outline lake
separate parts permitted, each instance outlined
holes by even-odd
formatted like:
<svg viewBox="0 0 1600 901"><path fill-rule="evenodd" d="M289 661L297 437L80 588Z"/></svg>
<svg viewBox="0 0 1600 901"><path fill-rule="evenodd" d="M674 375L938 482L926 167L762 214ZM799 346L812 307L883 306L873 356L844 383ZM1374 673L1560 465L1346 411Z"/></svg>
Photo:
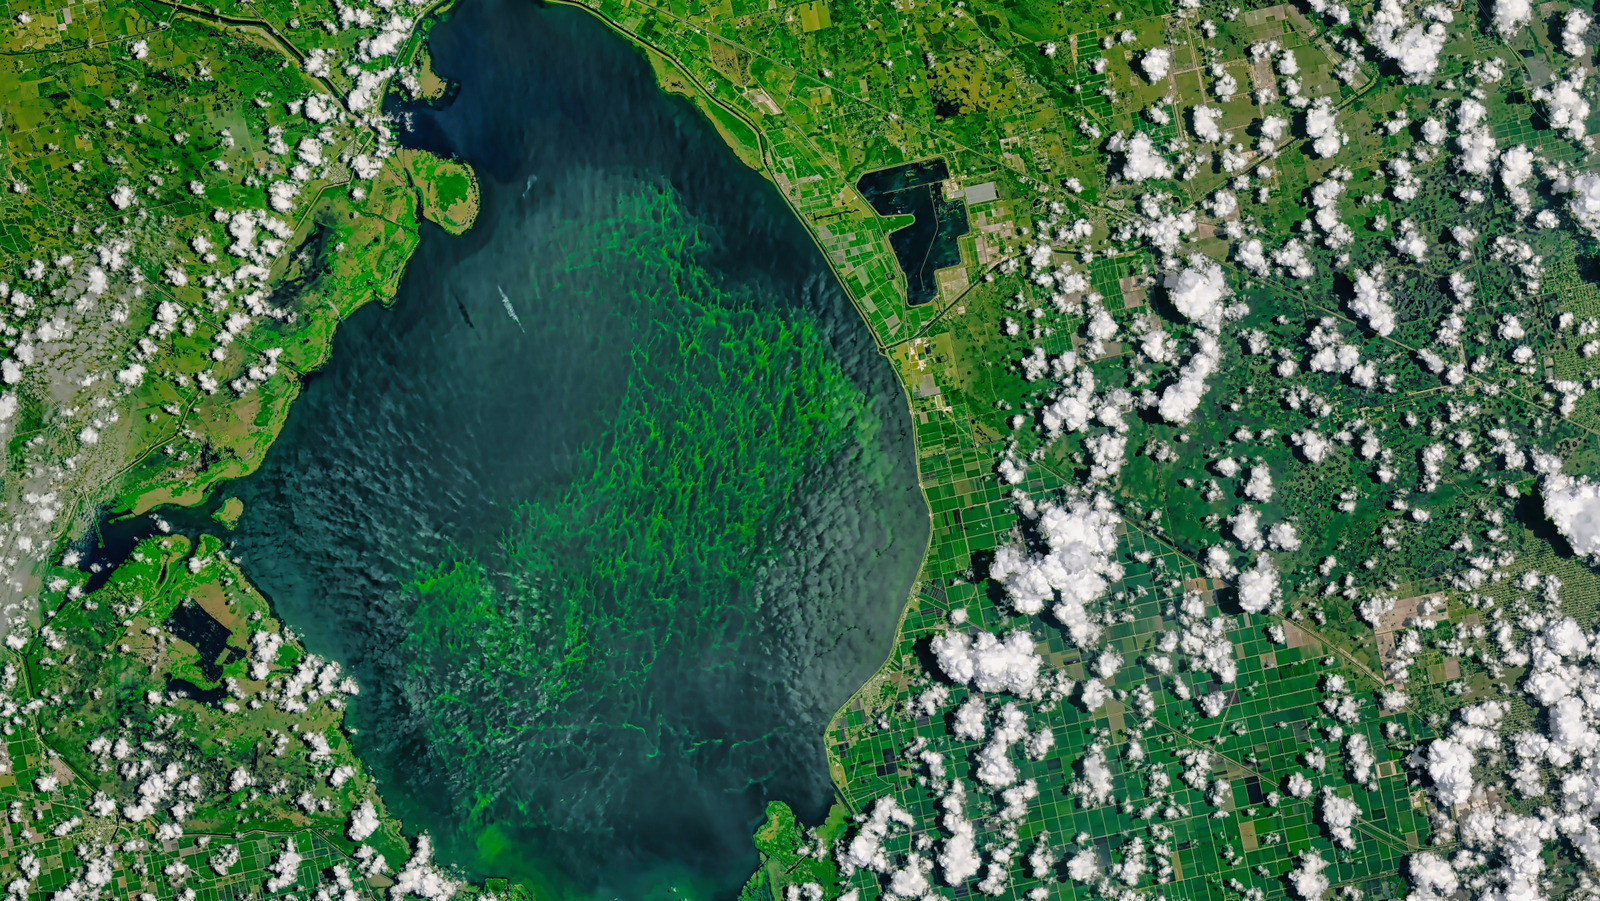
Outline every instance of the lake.
<svg viewBox="0 0 1600 901"><path fill-rule="evenodd" d="M505 0L467 0L431 33L435 68L460 86L445 106L407 108L403 142L466 160L477 169L485 197L477 226L460 238L428 226L391 309L364 308L341 328L330 365L311 378L259 473L221 490L245 502L233 544L246 572L314 651L344 661L364 685L353 711L357 747L408 830L433 833L442 859L480 875L511 875L565 897L732 897L757 862L749 837L768 799L788 800L809 823L821 819L832 796L820 739L827 719L882 662L929 537L903 391L814 245L770 184L740 164L689 102L660 92L641 53L581 10Z"/></svg>

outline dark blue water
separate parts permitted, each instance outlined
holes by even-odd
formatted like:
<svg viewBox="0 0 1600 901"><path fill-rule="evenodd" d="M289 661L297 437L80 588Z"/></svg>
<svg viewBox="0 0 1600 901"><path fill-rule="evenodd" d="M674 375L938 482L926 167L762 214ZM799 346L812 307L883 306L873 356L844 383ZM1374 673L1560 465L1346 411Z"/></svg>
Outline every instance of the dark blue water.
<svg viewBox="0 0 1600 901"><path fill-rule="evenodd" d="M944 198L943 184L949 177L948 164L941 158L900 165L864 174L858 179L857 189L881 216L912 214L914 222L889 234L891 247L907 279L907 302L913 306L931 302L938 294L936 271L960 264L958 239L969 231L965 201Z"/></svg>
<svg viewBox="0 0 1600 901"><path fill-rule="evenodd" d="M784 799L814 823L832 797L820 741L826 719L881 662L927 541L927 513L916 484L909 418L901 389L817 251L769 183L742 166L690 104L660 93L642 56L583 11L508 0L467 0L431 33L435 68L461 86L446 108L411 110L406 142L466 160L478 170L484 194L479 223L463 238L427 228L392 309L365 308L340 329L330 365L311 379L260 472L224 490L246 503L234 545L246 571L315 651L344 660L364 683L355 713L359 748L407 829L434 833L443 859L485 875L510 874L567 894L647 898L671 886L707 896L731 897L757 861L748 837L768 799ZM720 544L696 565L757 577L709 585L678 584L669 567L636 595L682 603L656 618L640 617L627 586L586 587L593 659L622 671L615 690L576 678L571 695L531 690L500 717L520 731L485 738L486 772L504 773L504 786L464 786L442 741L435 685L451 684L450 662L426 659L430 643L405 640L421 603L410 583L419 571L464 559L483 561L506 610L523 617L530 598L557 595L613 561L586 535L539 564L561 578L515 589L502 539L519 528L518 511L539 510L581 532L588 519L569 515L573 491L590 490L638 436L616 426L626 411L641 409L666 432L644 461L664 474L706 473L705 497L679 483L691 525L716 531L736 486L753 522L744 538L707 533L696 540ZM726 346L749 344L737 323L798 336L771 347L772 384L794 386L795 367L821 365L796 349L818 341L846 387L835 401L761 398L775 432L751 434L741 407L730 407L725 427L746 431L685 444L760 451L792 442L783 424L821 403L845 423L841 436L795 449L796 473L743 486L738 458L687 466L673 457L673 417L693 420L696 372L715 382L716 341L696 332L676 351L670 329L714 321ZM636 479L614 502L653 509L654 494ZM550 620L528 616L530 646L552 641ZM649 559L649 550L618 546L619 557ZM502 289L518 311L520 327L503 310ZM654 649L648 661L627 656L638 645ZM473 798L495 796L472 816ZM611 635L613 622L640 634Z"/></svg>

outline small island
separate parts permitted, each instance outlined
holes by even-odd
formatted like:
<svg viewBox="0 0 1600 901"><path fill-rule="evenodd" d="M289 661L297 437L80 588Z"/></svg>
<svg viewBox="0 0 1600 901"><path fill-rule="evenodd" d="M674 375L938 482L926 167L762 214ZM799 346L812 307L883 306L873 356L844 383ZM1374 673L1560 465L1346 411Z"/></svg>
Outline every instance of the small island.
<svg viewBox="0 0 1600 901"><path fill-rule="evenodd" d="M229 530L235 528L244 510L243 501L237 497L228 497L212 515L212 519Z"/></svg>

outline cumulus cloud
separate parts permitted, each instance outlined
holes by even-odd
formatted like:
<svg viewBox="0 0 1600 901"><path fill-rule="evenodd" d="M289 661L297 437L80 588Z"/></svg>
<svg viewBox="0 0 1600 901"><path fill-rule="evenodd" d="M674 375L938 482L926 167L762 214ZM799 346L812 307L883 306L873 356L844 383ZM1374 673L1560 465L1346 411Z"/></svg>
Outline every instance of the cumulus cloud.
<svg viewBox="0 0 1600 901"><path fill-rule="evenodd" d="M1181 271L1168 275L1163 284L1174 307L1188 319L1203 327L1214 331L1220 329L1224 310L1223 302L1231 295L1220 264L1197 255Z"/></svg>
<svg viewBox="0 0 1600 901"><path fill-rule="evenodd" d="M1109 150L1122 156L1123 165L1120 174L1121 180L1136 183L1151 179L1171 178L1174 173L1173 167L1156 149L1152 140L1147 134L1139 131L1127 137L1120 132L1112 136L1107 145Z"/></svg>
<svg viewBox="0 0 1600 901"><path fill-rule="evenodd" d="M1306 136L1312 140L1312 150L1321 158L1333 157L1343 146L1346 140L1345 135L1337 128L1335 111L1330 98L1321 96L1305 113L1305 126Z"/></svg>
<svg viewBox="0 0 1600 901"><path fill-rule="evenodd" d="M1014 784L1019 776L1018 766L1010 759L1010 747L1027 738L1026 717L1014 703L1008 703L1000 710L998 723L992 731L988 742L975 756L977 780L990 788L1001 788Z"/></svg>
<svg viewBox="0 0 1600 901"><path fill-rule="evenodd" d="M1112 773L1107 763L1103 747L1098 744L1092 746L1081 761L1081 778L1072 786L1071 791L1082 799L1085 806L1093 807L1106 805L1111 802L1113 791Z"/></svg>
<svg viewBox="0 0 1600 901"><path fill-rule="evenodd" d="M1474 762L1472 751L1462 743L1450 738L1435 739L1429 746L1425 760L1427 771L1434 784L1434 790L1440 805L1447 808L1464 803L1470 799L1474 786L1471 768Z"/></svg>
<svg viewBox="0 0 1600 901"><path fill-rule="evenodd" d="M865 869L881 874L889 872L891 865L887 854L882 847L883 842L894 825L909 827L915 824L914 818L897 804L892 797L886 796L876 799L871 811L861 823L856 835L840 849L838 859L846 875L857 869Z"/></svg>
<svg viewBox="0 0 1600 901"><path fill-rule="evenodd" d="M1159 399L1157 409L1162 418L1171 423L1184 424L1188 422L1197 409L1207 389L1207 379L1217 371L1221 361L1221 349L1215 333L1203 331L1195 335L1195 350L1180 369L1178 379L1166 387Z"/></svg>
<svg viewBox="0 0 1600 901"><path fill-rule="evenodd" d="M1298 866L1288 874L1289 885L1294 894L1303 901L1318 901L1330 885L1329 879L1320 872L1329 864L1317 853L1309 849L1301 852Z"/></svg>
<svg viewBox="0 0 1600 901"><path fill-rule="evenodd" d="M1259 238L1250 238L1236 245L1234 251L1234 259L1254 275L1263 276L1270 274L1270 268L1266 257L1264 244Z"/></svg>
<svg viewBox="0 0 1600 901"><path fill-rule="evenodd" d="M1263 613L1273 606L1278 589L1278 574L1270 558L1261 557L1253 569L1241 573L1237 581L1238 595L1241 608L1249 613Z"/></svg>
<svg viewBox="0 0 1600 901"><path fill-rule="evenodd" d="M1458 888L1459 882L1453 869L1448 862L1433 852L1421 852L1407 859L1407 870L1414 893L1412 897L1419 901L1433 901L1454 895Z"/></svg>
<svg viewBox="0 0 1600 901"><path fill-rule="evenodd" d="M1545 477L1541 487L1546 515L1572 547L1575 553L1592 561L1600 561L1600 485L1583 476L1574 478L1555 471Z"/></svg>
<svg viewBox="0 0 1600 901"><path fill-rule="evenodd" d="M351 840L359 842L364 841L376 831L380 824L374 805L368 800L363 802L351 812L347 835Z"/></svg>
<svg viewBox="0 0 1600 901"><path fill-rule="evenodd" d="M298 868L303 858L298 852L293 837L286 839L282 850L266 868L271 875L266 883L266 890L270 893L280 892L296 884L298 880Z"/></svg>
<svg viewBox="0 0 1600 901"><path fill-rule="evenodd" d="M1565 132L1570 139L1581 141L1587 136L1587 121L1590 111L1590 105L1583 92L1585 78L1582 72L1575 72L1565 78L1552 77L1550 84L1536 89L1532 97L1544 104L1552 126L1558 130ZM1528 0L1519 0L1525 5Z"/></svg>
<svg viewBox="0 0 1600 901"><path fill-rule="evenodd" d="M1531 20L1532 12L1530 0L1495 0L1493 11L1493 22L1495 29L1503 39L1509 39Z"/></svg>
<svg viewBox="0 0 1600 901"><path fill-rule="evenodd" d="M1525 185L1533 176L1534 153L1524 145L1519 144L1504 151L1500 157L1500 178L1509 198L1521 213L1526 214L1531 206L1531 197Z"/></svg>
<svg viewBox="0 0 1600 901"><path fill-rule="evenodd" d="M1352 828L1356 817L1360 816L1362 811L1354 801L1337 795L1331 787L1325 790L1320 809L1323 820L1336 846L1345 849L1353 849L1354 843Z"/></svg>
<svg viewBox="0 0 1600 901"><path fill-rule="evenodd" d="M987 732L985 721L986 709L983 697L973 693L955 712L953 718L953 733L959 740L978 741L983 739Z"/></svg>
<svg viewBox="0 0 1600 901"><path fill-rule="evenodd" d="M1219 142L1222 138L1222 133L1218 124L1223 115L1221 109L1211 108L1203 105L1191 108L1194 133L1199 140L1207 142Z"/></svg>
<svg viewBox="0 0 1600 901"><path fill-rule="evenodd" d="M365 112L373 107L379 99L382 86L393 73L391 68L378 71L361 70L356 77L356 82L347 98L348 107L355 112Z"/></svg>
<svg viewBox="0 0 1600 901"><path fill-rule="evenodd" d="M1169 72L1172 59L1171 51L1163 47L1158 47L1148 50L1140 59L1140 65L1149 81L1153 83L1166 78Z"/></svg>
<svg viewBox="0 0 1600 901"><path fill-rule="evenodd" d="M1035 526L1048 548L1047 554L1031 555L1025 547L1014 543L998 548L989 576L1003 585L1012 608L1026 616L1041 612L1046 604L1054 601L1053 615L1068 631L1073 644L1085 648L1098 640L1101 628L1089 618L1084 605L1102 597L1111 583L1122 578L1122 567L1115 561L1117 516L1109 499L1099 495L1093 498L1074 498L1062 506L1042 504Z"/></svg>
<svg viewBox="0 0 1600 901"><path fill-rule="evenodd" d="M1439 57L1447 37L1445 27L1437 21L1426 25L1410 23L1399 0L1382 0L1363 29L1370 43L1387 58L1395 62L1409 84L1424 84L1430 80L1438 68Z"/></svg>
<svg viewBox="0 0 1600 901"><path fill-rule="evenodd" d="M1374 332L1380 336L1388 336L1394 330L1396 323L1395 311L1391 305L1392 297L1383 284L1384 273L1381 267L1375 267L1369 271L1356 270L1353 274L1354 289L1349 309Z"/></svg>
<svg viewBox="0 0 1600 901"><path fill-rule="evenodd" d="M963 814L962 808L965 792L957 781L949 794L940 802L946 812L943 818L944 827L950 834L938 856L937 861L946 884L953 887L961 885L978 873L982 863L982 857L976 847L974 826Z"/></svg>
<svg viewBox="0 0 1600 901"><path fill-rule="evenodd" d="M1569 204L1569 211L1578 225L1600 237L1600 174L1585 172L1574 177L1558 179L1555 185L1557 189L1573 194Z"/></svg>
<svg viewBox="0 0 1600 901"><path fill-rule="evenodd" d="M411 855L402 869L395 875L393 884L388 889L391 901L398 901L409 895L415 896L433 901L446 901L459 890L460 884L450 879L432 863L432 851L431 838L425 834L418 837Z"/></svg>
<svg viewBox="0 0 1600 901"><path fill-rule="evenodd" d="M328 49L319 47L310 50L303 64L303 70L312 77L325 78L331 76L333 58L331 53Z"/></svg>
<svg viewBox="0 0 1600 901"><path fill-rule="evenodd" d="M986 631L978 631L975 637L964 632L950 630L932 639L931 649L941 670L946 677L957 683L970 685L982 692L1006 691L1026 696L1036 688L1041 661L1034 650L1034 640L1028 633L1021 631L1013 632L1003 640Z"/></svg>
<svg viewBox="0 0 1600 901"><path fill-rule="evenodd" d="M1580 8L1574 7L1568 11L1564 19L1561 39L1563 52L1571 56L1578 57L1586 56L1589 51L1586 40L1586 34L1593 22L1593 17Z"/></svg>
<svg viewBox="0 0 1600 901"><path fill-rule="evenodd" d="M1495 140L1486 126L1464 130L1456 139L1461 152L1456 161L1457 166L1466 173L1481 176L1487 176L1497 158L1496 145Z"/></svg>

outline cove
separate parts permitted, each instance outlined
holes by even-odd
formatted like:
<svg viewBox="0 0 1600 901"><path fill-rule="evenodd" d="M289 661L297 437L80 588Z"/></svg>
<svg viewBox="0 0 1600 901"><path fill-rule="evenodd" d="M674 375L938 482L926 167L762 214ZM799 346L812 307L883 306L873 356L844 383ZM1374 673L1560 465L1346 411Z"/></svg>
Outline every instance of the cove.
<svg viewBox="0 0 1600 901"><path fill-rule="evenodd" d="M661 93L639 51L583 11L510 0L466 0L431 31L434 67L458 86L448 104L404 109L403 141L474 165L484 193L478 224L462 238L427 228L391 309L364 309L341 327L329 366L311 378L260 471L221 490L244 501L231 552L313 651L343 661L363 683L352 713L357 748L407 829L432 833L441 859L475 874L525 879L547 897L732 897L757 862L749 837L768 800L787 800L808 823L822 818L833 794L820 742L827 719L882 661L926 547L929 517L916 480L910 418L902 389L817 250L771 184L743 166L689 102Z"/></svg>

